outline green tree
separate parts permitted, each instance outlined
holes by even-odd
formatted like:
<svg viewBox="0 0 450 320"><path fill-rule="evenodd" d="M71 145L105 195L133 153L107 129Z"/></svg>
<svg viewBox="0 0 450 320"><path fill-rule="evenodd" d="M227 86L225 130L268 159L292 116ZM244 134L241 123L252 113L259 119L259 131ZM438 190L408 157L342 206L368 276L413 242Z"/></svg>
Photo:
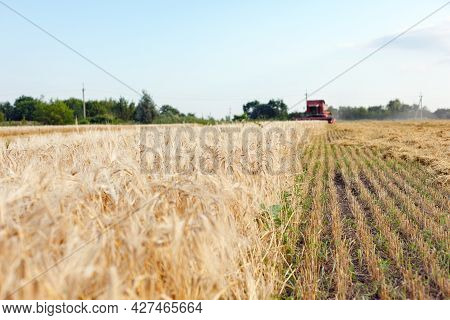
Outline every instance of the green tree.
<svg viewBox="0 0 450 320"><path fill-rule="evenodd" d="M45 103L38 104L34 112L34 119L44 124L51 125L58 125L69 124L73 123L74 115L73 117L74 112L62 101L57 100L49 103L50 104L43 104Z"/></svg>
<svg viewBox="0 0 450 320"><path fill-rule="evenodd" d="M160 109L160 115L165 116L179 116L181 115L180 111L173 107L169 105L163 105Z"/></svg>
<svg viewBox="0 0 450 320"><path fill-rule="evenodd" d="M4 102L6 103L0 103L0 112L3 113L4 117L4 119L8 121L12 119L11 118L13 113L13 106L8 102Z"/></svg>
<svg viewBox="0 0 450 320"><path fill-rule="evenodd" d="M131 102L129 105L129 112L130 116L129 120L134 120L136 111L136 106L134 102Z"/></svg>
<svg viewBox="0 0 450 320"><path fill-rule="evenodd" d="M399 113L399 112L403 111L403 104L399 101L401 100L396 99L394 100L389 101L387 108L391 114Z"/></svg>
<svg viewBox="0 0 450 320"><path fill-rule="evenodd" d="M93 117L92 116L89 120L89 123L96 124L108 124L117 123L112 115L106 114L102 115L100 115Z"/></svg>
<svg viewBox="0 0 450 320"><path fill-rule="evenodd" d="M259 101L258 100L254 100L254 101L249 102L243 106L243 112L246 114L251 114L255 109L261 105Z"/></svg>
<svg viewBox="0 0 450 320"><path fill-rule="evenodd" d="M106 111L106 113L112 115L114 114L113 109L114 111L114 106L118 102L111 98L108 98L110 99L100 101Z"/></svg>
<svg viewBox="0 0 450 320"><path fill-rule="evenodd" d="M150 95L145 91L143 91L143 94L136 108L135 116L135 120L140 123L147 124L151 123L154 121L158 114L157 113L157 107Z"/></svg>
<svg viewBox="0 0 450 320"><path fill-rule="evenodd" d="M103 102L105 101L94 100L90 100L86 102L86 109L87 117L93 117L106 115L108 111L107 104Z"/></svg>
<svg viewBox="0 0 450 320"><path fill-rule="evenodd" d="M75 98L70 98L66 100L64 100L64 102L73 112L77 119L83 119L83 104L82 100Z"/></svg>
<svg viewBox="0 0 450 320"><path fill-rule="evenodd" d="M259 119L264 119L268 120L273 119L284 120L288 119L288 108L286 104L281 100L276 100L272 99L266 104L262 104L257 101L256 100L248 103L243 106L243 110L244 114L248 114L249 118L254 120Z"/></svg>
<svg viewBox="0 0 450 320"><path fill-rule="evenodd" d="M134 111L135 108L133 103L129 104L127 100L125 98L121 97L118 101L114 101L112 109L112 112L115 117L121 120L126 121L132 120Z"/></svg>
<svg viewBox="0 0 450 320"><path fill-rule="evenodd" d="M275 118L281 120L287 120L288 118L288 107L284 102L284 101L280 99L278 100L270 100L268 104L268 105L275 113L274 119Z"/></svg>
<svg viewBox="0 0 450 320"><path fill-rule="evenodd" d="M26 96L21 96L15 100L14 107L11 118L12 120L19 121L23 120L32 121L34 112L37 106L42 104L45 103L41 101L32 97Z"/></svg>
<svg viewBox="0 0 450 320"><path fill-rule="evenodd" d="M196 117L194 115L194 118L185 116L181 113L175 108L169 105L164 105L159 109L159 113L157 118L152 121L155 123L162 124L179 123L184 122L195 121L197 120L192 120Z"/></svg>
<svg viewBox="0 0 450 320"><path fill-rule="evenodd" d="M0 123L4 122L5 121L5 117L4 113L0 111Z"/></svg>

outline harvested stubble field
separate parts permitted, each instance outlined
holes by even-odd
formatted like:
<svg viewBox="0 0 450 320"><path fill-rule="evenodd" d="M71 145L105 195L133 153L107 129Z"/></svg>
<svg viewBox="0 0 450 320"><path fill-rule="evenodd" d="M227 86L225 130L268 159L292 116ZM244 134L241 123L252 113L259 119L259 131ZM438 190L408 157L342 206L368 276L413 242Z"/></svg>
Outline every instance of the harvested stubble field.
<svg viewBox="0 0 450 320"><path fill-rule="evenodd" d="M449 122L391 123L370 122L336 124L284 122L210 127L186 126L189 130L176 133L181 126L151 127L149 140L159 143L148 150L142 146L143 132L139 127L110 127L30 132L21 128L19 135L0 134L0 298L29 299L112 299L271 299L449 299L449 207L448 164ZM423 161L418 150L424 148L429 161ZM397 148L404 140L415 140L402 149ZM433 144L421 137L433 137ZM418 125L424 135L416 134Z"/></svg>

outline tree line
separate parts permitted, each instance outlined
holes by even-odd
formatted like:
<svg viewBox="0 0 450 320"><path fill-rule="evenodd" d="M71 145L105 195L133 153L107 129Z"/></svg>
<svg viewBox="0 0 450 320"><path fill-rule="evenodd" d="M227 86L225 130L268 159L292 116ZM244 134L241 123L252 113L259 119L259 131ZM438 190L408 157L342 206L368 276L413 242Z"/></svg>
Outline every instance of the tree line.
<svg viewBox="0 0 450 320"><path fill-rule="evenodd" d="M365 119L378 120L401 119L414 119L422 117L428 119L450 119L450 109L446 109L442 108L432 112L426 108L420 109L418 104L409 105L402 102L398 99L390 100L386 106L355 107L349 106L342 106L337 108L329 107L329 110L335 118L343 120L361 120ZM235 115L233 121L257 120L294 120L305 115L305 113L299 112L288 113L288 106L281 100L271 100L267 103L261 103L258 101L254 101L244 104L242 108L243 112L241 115Z"/></svg>
<svg viewBox="0 0 450 320"><path fill-rule="evenodd" d="M164 105L159 108L148 93L144 91L141 98L137 104L122 97L118 99L90 100L85 102L86 117L84 117L83 104L82 100L75 98L71 98L63 100L54 100L46 101L42 98L36 98L28 96L21 96L12 103L8 102L0 103L0 123L8 122L35 123L50 125L62 125L78 123L79 124L107 124L138 123L145 124L156 123L160 124L169 123L196 123L207 124L215 121L211 118L205 119L199 118L193 113L184 114L174 107L169 105Z"/></svg>
<svg viewBox="0 0 450 320"><path fill-rule="evenodd" d="M239 115L235 115L233 119L235 121L258 120L289 120L288 107L282 100L277 100L273 99L266 103L261 103L256 100L246 103L243 107L243 114Z"/></svg>
<svg viewBox="0 0 450 320"><path fill-rule="evenodd" d="M390 120L413 119L423 118L428 119L450 119L450 109L441 108L433 112L429 111L426 107L421 109L419 105L415 104L411 105L402 102L398 99L395 99L388 102L388 104L384 106L356 107L346 106L342 106L336 109L331 107L330 110L337 119L346 120L361 120L365 119L380 120Z"/></svg>
<svg viewBox="0 0 450 320"><path fill-rule="evenodd" d="M202 119L191 113L184 114L174 107L169 105L164 105L159 108L148 93L143 91L142 97L137 104L124 98L115 99L93 100L86 101L86 119L83 110L83 101L76 98L71 98L64 100L51 100L47 102L42 98L38 99L28 96L22 96L16 99L13 104L8 102L0 103L0 123L10 122L35 123L50 125L60 125L77 123L82 124L110 124L133 123L149 124L190 123L211 124L216 122L214 118ZM337 108L330 107L329 110L335 118L343 120L359 120L368 119L377 120L427 118L444 119L450 119L450 109L438 109L434 113L425 108L421 110L417 104L409 105L397 99L389 101L385 106L358 107L344 106ZM304 114L300 112L288 113L288 106L280 99L271 99L266 103L262 103L256 100L247 103L242 106L242 114L236 115L232 118L226 117L223 121L295 120Z"/></svg>

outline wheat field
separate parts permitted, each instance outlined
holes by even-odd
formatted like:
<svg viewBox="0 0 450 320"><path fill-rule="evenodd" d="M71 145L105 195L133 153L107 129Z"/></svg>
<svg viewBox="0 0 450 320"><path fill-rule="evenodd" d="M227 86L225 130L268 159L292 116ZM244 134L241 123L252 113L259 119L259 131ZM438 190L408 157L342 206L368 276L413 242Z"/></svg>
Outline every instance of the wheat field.
<svg viewBox="0 0 450 320"><path fill-rule="evenodd" d="M449 122L431 123L391 123L385 131L376 123L343 123L334 125L312 122L268 122L252 124L234 124L204 127L192 125L148 126L51 127L0 129L0 299L11 299L449 299L449 205L448 164ZM427 161L416 155L421 147L427 150ZM410 135L419 124L424 134ZM397 147L407 139L412 140L402 149ZM435 143L428 143L427 136L433 136Z"/></svg>
<svg viewBox="0 0 450 320"><path fill-rule="evenodd" d="M307 139L306 127L320 131L321 124L274 123L265 125L232 126L234 134L221 127L212 128L217 132L206 132L205 145L200 149L198 140L190 141L190 134L200 137L201 127L192 126L171 140L171 131L181 126L160 126L161 143L150 161L152 167L166 157L181 157L176 172L142 170L143 159L141 147L142 131L139 127L114 127L79 131L70 127L40 134L33 128L21 128L18 136L6 135L1 144L0 195L0 297L66 299L82 298L209 299L227 298L238 299L271 298L283 286L281 245L271 217L260 214L263 207L280 203L280 192L293 184L296 168L277 174L266 172L267 166L276 166L289 154L298 157L297 152ZM248 128L264 134L273 127L291 131L300 139L284 140L284 144L272 143L262 159L257 157L257 150L265 149L257 139L247 141L248 158L244 159L242 133ZM204 170L189 168L192 151L200 164L206 164ZM229 135L235 142L227 153ZM179 144L181 152L171 153ZM247 171L260 165L256 172ZM213 159L220 164L215 167Z"/></svg>

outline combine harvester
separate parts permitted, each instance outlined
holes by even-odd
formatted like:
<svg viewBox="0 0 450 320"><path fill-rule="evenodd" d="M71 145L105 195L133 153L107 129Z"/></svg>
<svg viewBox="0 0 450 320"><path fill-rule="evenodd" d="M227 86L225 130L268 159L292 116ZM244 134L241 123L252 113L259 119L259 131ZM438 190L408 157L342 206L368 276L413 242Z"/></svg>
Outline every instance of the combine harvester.
<svg viewBox="0 0 450 320"><path fill-rule="evenodd" d="M333 115L327 110L327 106L324 100L307 100L307 109L305 113L301 116L295 119L301 121L328 121L329 124L332 124L336 122L335 118L331 116Z"/></svg>

